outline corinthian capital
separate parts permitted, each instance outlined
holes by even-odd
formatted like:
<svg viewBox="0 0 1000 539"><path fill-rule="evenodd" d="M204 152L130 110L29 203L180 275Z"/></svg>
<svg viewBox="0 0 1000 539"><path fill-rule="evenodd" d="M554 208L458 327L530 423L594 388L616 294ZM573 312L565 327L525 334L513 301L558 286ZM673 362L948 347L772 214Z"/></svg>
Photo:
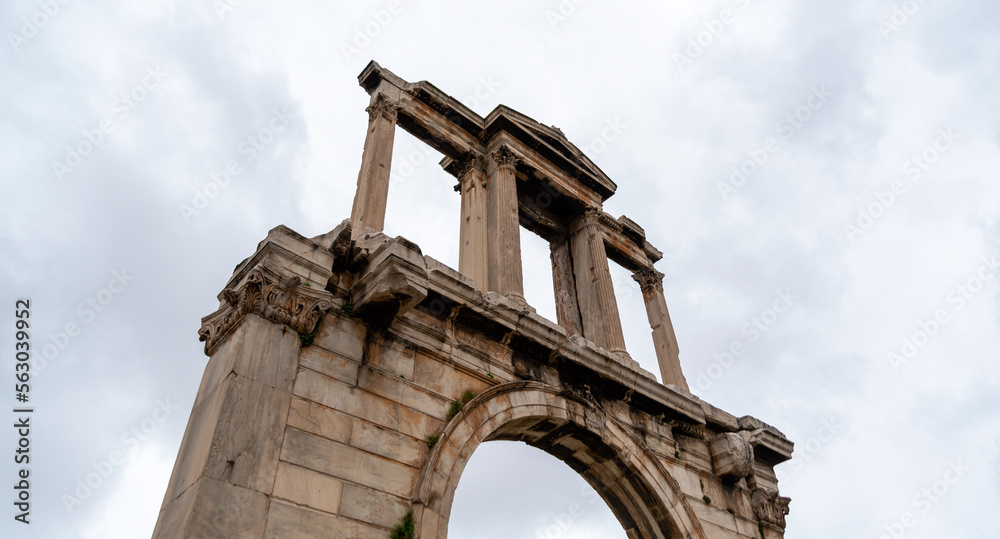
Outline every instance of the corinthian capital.
<svg viewBox="0 0 1000 539"><path fill-rule="evenodd" d="M639 284L642 291L648 291L653 289L662 290L662 281L664 274L652 267L648 267L633 273L632 277Z"/></svg>
<svg viewBox="0 0 1000 539"><path fill-rule="evenodd" d="M513 170L516 166L518 159L512 150L506 145L502 145L491 153L493 159L499 168L508 167Z"/></svg>
<svg viewBox="0 0 1000 539"><path fill-rule="evenodd" d="M274 323L286 325L300 334L312 333L320 319L332 306L330 294L299 287L301 280L297 277L286 277L263 264L251 270L243 285L235 289L229 288L223 291L224 304L219 310L203 319L203 324L199 332L200 340L205 342L205 353L210 356L217 344L224 340L247 314L256 314Z"/></svg>
<svg viewBox="0 0 1000 539"><path fill-rule="evenodd" d="M459 165L459 179L464 182L470 172L476 171L485 176L486 170L486 159L484 155L473 152L463 159Z"/></svg>
<svg viewBox="0 0 1000 539"><path fill-rule="evenodd" d="M378 93L375 100L366 110L369 114L370 122L380 116L394 123L396 122L398 110L401 108L398 103L390 99L383 94Z"/></svg>
<svg viewBox="0 0 1000 539"><path fill-rule="evenodd" d="M585 223L590 224L595 224L600 223L602 219L603 211L597 208L591 207L587 207L584 211L583 215L583 219Z"/></svg>

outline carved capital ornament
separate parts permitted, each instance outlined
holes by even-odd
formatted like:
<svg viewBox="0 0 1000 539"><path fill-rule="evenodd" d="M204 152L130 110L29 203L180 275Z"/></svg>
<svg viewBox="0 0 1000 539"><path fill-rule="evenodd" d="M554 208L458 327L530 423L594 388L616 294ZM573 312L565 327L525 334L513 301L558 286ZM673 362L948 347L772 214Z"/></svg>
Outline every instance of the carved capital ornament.
<svg viewBox="0 0 1000 539"><path fill-rule="evenodd" d="M652 267L648 267L633 273L632 277L639 285L641 290L645 292L651 290L663 290L663 283L662 281L664 274Z"/></svg>
<svg viewBox="0 0 1000 539"><path fill-rule="evenodd" d="M401 108L397 102L391 100L383 94L379 93L376 97L374 102L365 109L369 114L369 120L373 121L380 116L396 124L398 111Z"/></svg>
<svg viewBox="0 0 1000 539"><path fill-rule="evenodd" d="M300 334L310 333L314 330L321 316L332 307L331 298L325 294L300 287L300 277L284 277L261 264L253 269L241 287L237 289L227 288L222 293L225 304L217 311L203 319L203 324L199 331L199 340L205 341L205 353L210 356L216 346L230 334L247 314L256 314L271 322L286 325Z"/></svg>
<svg viewBox="0 0 1000 539"><path fill-rule="evenodd" d="M510 168L512 172L519 160L512 150L506 145L502 145L492 152L492 157L498 168Z"/></svg>
<svg viewBox="0 0 1000 539"><path fill-rule="evenodd" d="M786 527L785 517L789 512L789 506L791 499L787 497L781 497L777 491L766 488L755 488L751 495L751 504L755 516L760 522L770 524L782 529Z"/></svg>
<svg viewBox="0 0 1000 539"><path fill-rule="evenodd" d="M486 182L485 178L486 172L486 159L484 155L477 153L470 153L465 159L460 162L459 167L459 180L463 183L472 179L471 172L479 172L482 178L483 186Z"/></svg>

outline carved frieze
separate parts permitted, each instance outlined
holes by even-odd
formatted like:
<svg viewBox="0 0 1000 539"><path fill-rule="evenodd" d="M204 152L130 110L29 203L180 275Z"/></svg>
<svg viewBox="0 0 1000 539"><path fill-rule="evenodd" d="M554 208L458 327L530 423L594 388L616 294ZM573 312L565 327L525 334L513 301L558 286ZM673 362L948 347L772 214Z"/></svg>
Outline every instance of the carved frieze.
<svg viewBox="0 0 1000 539"><path fill-rule="evenodd" d="M687 421L673 420L668 422L668 423L673 429L682 434L687 436L699 439L706 439L706 433L704 425L688 423Z"/></svg>
<svg viewBox="0 0 1000 539"><path fill-rule="evenodd" d="M623 232L623 228L622 224L603 211L599 211L599 221L605 226L609 229L616 232L621 233Z"/></svg>
<svg viewBox="0 0 1000 539"><path fill-rule="evenodd" d="M331 297L324 292L316 292L300 287L300 277L285 277L261 264L251 271L242 286L237 289L227 288L222 293L225 304L219 310L203 319L203 324L199 331L199 339L205 342L205 354L210 355L217 344L229 334L247 314L254 313L272 322L286 325L303 335L314 330L321 316L332 307Z"/></svg>

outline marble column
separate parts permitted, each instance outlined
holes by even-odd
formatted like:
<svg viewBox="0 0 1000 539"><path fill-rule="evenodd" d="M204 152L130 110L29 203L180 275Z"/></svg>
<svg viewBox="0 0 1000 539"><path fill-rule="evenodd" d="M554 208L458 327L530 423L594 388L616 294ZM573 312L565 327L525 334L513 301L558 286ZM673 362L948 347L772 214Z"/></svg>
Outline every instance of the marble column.
<svg viewBox="0 0 1000 539"><path fill-rule="evenodd" d="M575 218L571 224L571 248L579 306L585 338L612 352L626 353L625 342L608 262L600 218L600 210L591 208L586 210L584 214Z"/></svg>
<svg viewBox="0 0 1000 539"><path fill-rule="evenodd" d="M352 210L352 239L357 238L366 226L379 232L383 230L388 193L389 179L395 128L399 104L380 92L373 96L370 106L366 109L369 114L369 124L364 146L356 193Z"/></svg>
<svg viewBox="0 0 1000 539"><path fill-rule="evenodd" d="M558 324L567 330L570 335L583 335L583 329L578 301L570 242L568 238L562 237L550 242L550 255L553 272L553 286L557 319Z"/></svg>
<svg viewBox="0 0 1000 539"><path fill-rule="evenodd" d="M662 282L663 274L652 267L648 267L633 274L633 278L639 283L642 293L650 325L652 329L652 336L661 374L661 380L664 385L674 385L689 391L687 383L680 366L678 345L665 300Z"/></svg>
<svg viewBox="0 0 1000 539"><path fill-rule="evenodd" d="M524 301L520 241L520 225L515 173L517 158L505 144L488 153L487 207L488 251L489 270L488 274L489 290Z"/></svg>
<svg viewBox="0 0 1000 539"><path fill-rule="evenodd" d="M474 280L480 290L487 291L489 286L488 277L489 273L487 221L487 202L486 159L484 155L474 154L462 162L459 181L459 187L461 194L461 212L459 268L460 273Z"/></svg>

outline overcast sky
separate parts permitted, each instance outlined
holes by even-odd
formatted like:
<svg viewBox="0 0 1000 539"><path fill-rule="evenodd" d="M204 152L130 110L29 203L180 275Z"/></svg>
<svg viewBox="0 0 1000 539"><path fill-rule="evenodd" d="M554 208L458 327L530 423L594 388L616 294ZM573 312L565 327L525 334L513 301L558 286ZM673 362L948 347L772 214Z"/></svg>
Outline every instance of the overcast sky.
<svg viewBox="0 0 1000 539"><path fill-rule="evenodd" d="M206 361L196 332L234 268L279 223L310 237L328 231L349 216L367 122L367 97L355 78L371 58L409 81L427 80L483 115L502 103L561 130L618 184L605 210L635 219L665 255L659 264L686 375L694 394L738 416L751 414L777 427L796 443L795 459L778 467L782 494L792 498L787 538L877 538L892 531L908 538L998 538L997 525L985 516L1000 506L1000 318L998 314L1000 170L1000 4L987 0L620 2L577 1L435 2L93 1L16 0L0 4L0 179L0 276L3 409L13 423L14 300L30 297L33 349L46 360L31 384L31 527L13 521L14 428L0 428L1 537L129 538L150 536ZM493 442L476 451L458 488L450 530L452 538L625 538L609 510L568 466L522 443ZM435 152L397 129L386 231L415 241L425 253L457 268L459 199ZM646 369L658 373L638 287L623 269L612 268L630 353ZM544 315L554 319L546 245L522 230L527 299ZM98 489L79 491L79 481L98 469L107 472ZM229 182L220 190L211 182L229 167ZM253 140L268 125L276 136ZM742 355L724 356L736 342Z"/></svg>

